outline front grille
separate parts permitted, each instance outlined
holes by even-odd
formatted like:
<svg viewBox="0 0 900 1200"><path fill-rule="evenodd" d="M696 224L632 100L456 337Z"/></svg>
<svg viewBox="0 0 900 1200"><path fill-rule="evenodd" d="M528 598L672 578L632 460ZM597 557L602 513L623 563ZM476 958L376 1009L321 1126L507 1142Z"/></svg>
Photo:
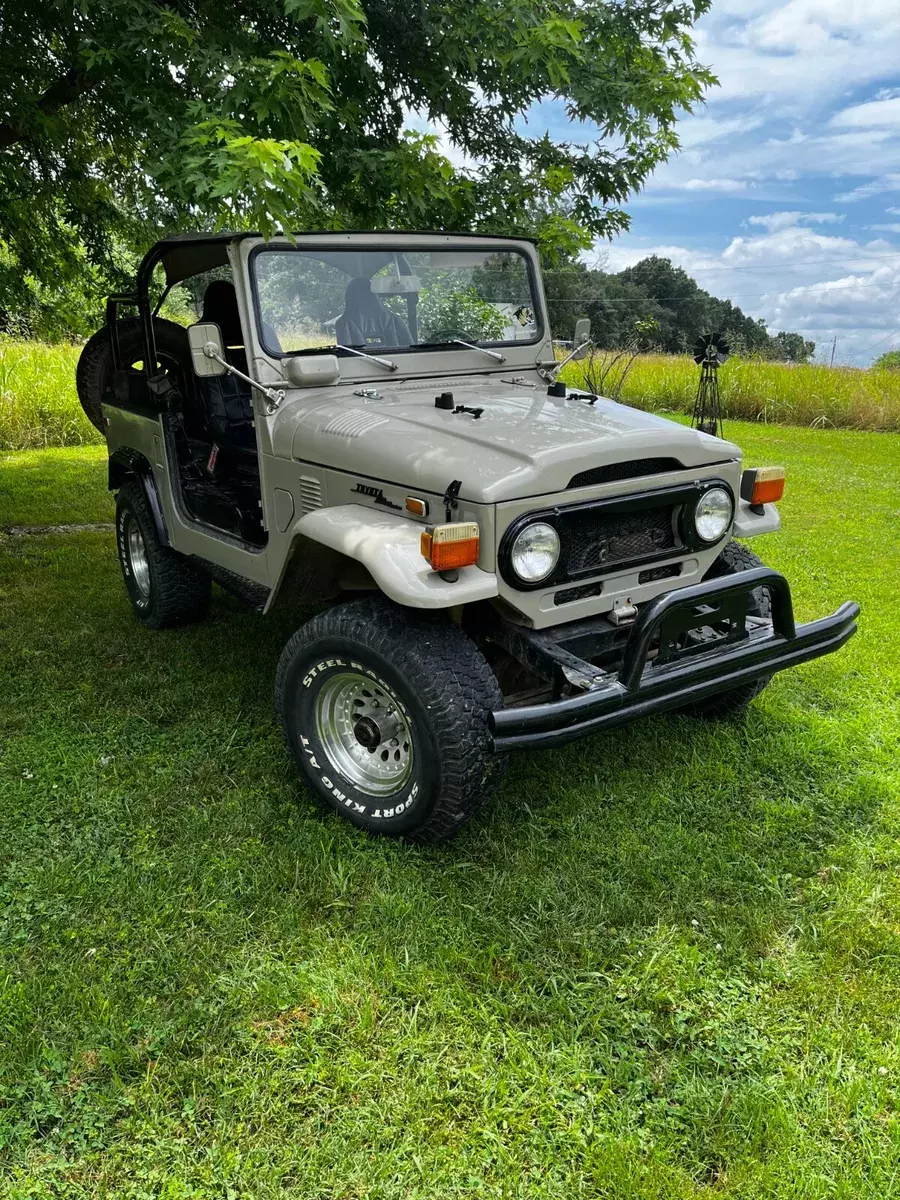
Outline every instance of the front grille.
<svg viewBox="0 0 900 1200"><path fill-rule="evenodd" d="M728 486L723 480L705 480L636 492L629 495L537 509L517 516L506 527L499 544L498 563L503 579L516 590L526 590L584 586L586 582L629 568L651 572L703 546L695 529L693 516L699 496L710 486ZM537 521L547 522L557 530L560 541L559 561L553 573L540 582L528 583L517 575L513 566L512 553L516 539L524 528ZM641 582L671 577L668 569L665 575L642 575Z"/></svg>
<svg viewBox="0 0 900 1200"><path fill-rule="evenodd" d="M585 509L573 515L567 523L566 553L565 570L570 576L600 571L613 565L646 558L675 549L678 545L676 538L673 505L633 512L605 512L598 510Z"/></svg>
<svg viewBox="0 0 900 1200"><path fill-rule="evenodd" d="M684 465L672 457L658 457L629 461L588 469L573 476L568 485L568 489L592 486L649 475L682 470Z"/></svg>

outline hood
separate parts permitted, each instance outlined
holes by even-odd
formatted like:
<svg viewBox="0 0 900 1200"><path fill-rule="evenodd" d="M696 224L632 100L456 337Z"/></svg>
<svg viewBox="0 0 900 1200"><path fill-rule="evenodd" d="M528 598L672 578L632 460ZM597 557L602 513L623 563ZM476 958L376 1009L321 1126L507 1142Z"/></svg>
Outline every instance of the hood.
<svg viewBox="0 0 900 1200"><path fill-rule="evenodd" d="M688 469L741 458L737 446L668 420L603 398L590 405L586 400L547 396L546 384L532 389L486 376L379 385L374 396L362 397L344 389L292 394L279 411L273 430L274 453L440 495L454 478L462 481L461 498L482 504L564 491L575 474L594 467L647 457L673 457ZM479 417L435 408L435 396L451 390L455 404L483 410Z"/></svg>

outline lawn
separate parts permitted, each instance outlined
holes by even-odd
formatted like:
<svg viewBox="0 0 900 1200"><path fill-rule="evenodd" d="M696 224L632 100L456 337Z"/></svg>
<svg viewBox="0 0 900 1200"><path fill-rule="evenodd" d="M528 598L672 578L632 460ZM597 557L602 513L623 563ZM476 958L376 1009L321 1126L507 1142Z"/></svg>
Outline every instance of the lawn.
<svg viewBox="0 0 900 1200"><path fill-rule="evenodd" d="M219 592L207 624L158 635L132 620L108 532L0 538L0 922L0 1193L2 1197L395 1200L494 1197L698 1200L702 1197L874 1200L900 1194L900 774L898 770L898 441L894 436L728 424L753 461L788 465L784 534L755 543L767 561L789 574L801 619L855 598L864 605L859 634L842 653L779 676L743 721L716 727L677 716L653 719L550 753L517 757L494 807L447 847L423 849L366 837L318 807L290 770L272 714L273 667L292 623L256 617ZM0 526L111 519L100 449L0 455Z"/></svg>

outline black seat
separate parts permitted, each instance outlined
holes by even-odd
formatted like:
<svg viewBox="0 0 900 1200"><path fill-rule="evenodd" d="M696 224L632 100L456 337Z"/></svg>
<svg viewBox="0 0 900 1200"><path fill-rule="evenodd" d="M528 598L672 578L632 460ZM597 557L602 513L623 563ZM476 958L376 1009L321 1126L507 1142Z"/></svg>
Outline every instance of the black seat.
<svg viewBox="0 0 900 1200"><path fill-rule="evenodd" d="M335 322L335 334L338 344L354 347L364 347L372 342L385 347L405 348L410 346L412 341L409 329L405 322L384 305L379 296L372 292L370 278L353 278L346 287L344 312Z"/></svg>
<svg viewBox="0 0 900 1200"><path fill-rule="evenodd" d="M204 377L197 380L199 396L209 437L219 447L245 453L249 451L255 454L256 444L250 386L233 375L227 374ZM228 280L215 280L206 287L200 323L215 323L221 331L226 360L238 370L247 372L247 358L234 285Z"/></svg>

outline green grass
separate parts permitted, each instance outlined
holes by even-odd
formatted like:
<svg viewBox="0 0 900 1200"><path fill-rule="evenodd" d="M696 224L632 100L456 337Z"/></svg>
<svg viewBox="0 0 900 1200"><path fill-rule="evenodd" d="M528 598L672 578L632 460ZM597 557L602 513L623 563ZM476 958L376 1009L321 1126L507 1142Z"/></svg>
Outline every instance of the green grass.
<svg viewBox="0 0 900 1200"><path fill-rule="evenodd" d="M720 388L725 410L731 418L768 423L900 432L900 372L807 365L794 366L733 357L719 370ZM699 370L692 358L668 355L640 355L626 378L620 399L634 407L683 413L692 412L698 386ZM572 385L584 386L583 375L577 363L564 370Z"/></svg>
<svg viewBox="0 0 900 1200"><path fill-rule="evenodd" d="M0 337L0 451L56 446L80 445L100 441L100 435L82 413L75 387L75 370L82 347L68 344L55 345Z"/></svg>
<svg viewBox="0 0 900 1200"><path fill-rule="evenodd" d="M0 1196L7 1197L314 1198L318 1200L441 1200L463 1196L699 1200L703 1197L879 1200L900 1193L900 881L898 757L897 440L889 436L729 425L754 462L786 462L785 533L755 543L766 560L789 573L801 619L855 597L864 605L860 633L842 653L779 676L742 722L717 727L676 716L654 719L550 753L518 757L493 808L449 846L424 850L366 837L316 806L287 763L271 707L274 664L292 623L257 618L218 592L208 623L158 635L133 621L108 533L6 539L0 546ZM0 460L3 512L32 523L105 515L102 456L87 450Z"/></svg>
<svg viewBox="0 0 900 1200"><path fill-rule="evenodd" d="M900 372L805 366L797 367L732 358L720 374L723 399L730 417L769 423L900 432ZM0 451L59 446L98 444L102 440L80 409L74 382L80 346L52 345L0 337ZM681 413L691 412L697 388L698 370L690 357L647 355L638 358L625 383L621 399L635 407ZM585 386L577 363L565 369L565 376L572 385Z"/></svg>

